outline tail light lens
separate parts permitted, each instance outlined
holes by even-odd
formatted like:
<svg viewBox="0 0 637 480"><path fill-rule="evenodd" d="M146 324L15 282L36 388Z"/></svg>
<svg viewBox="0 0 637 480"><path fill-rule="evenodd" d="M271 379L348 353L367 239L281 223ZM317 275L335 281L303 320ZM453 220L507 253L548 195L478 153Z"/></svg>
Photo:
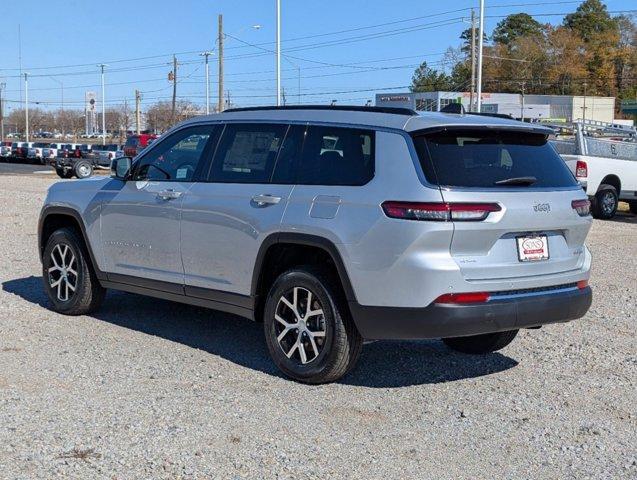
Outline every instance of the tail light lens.
<svg viewBox="0 0 637 480"><path fill-rule="evenodd" d="M580 290L583 289L587 288L589 284L588 281L589 280L582 280L577 282L577 286Z"/></svg>
<svg viewBox="0 0 637 480"><path fill-rule="evenodd" d="M471 292L467 293L452 293L444 294L438 297L433 303L440 304L457 304L480 303L484 303L488 301L490 296L488 292Z"/></svg>
<svg viewBox="0 0 637 480"><path fill-rule="evenodd" d="M582 200L573 200L571 203L572 208L576 211L578 215L582 217L590 215L590 208L591 202L587 199Z"/></svg>
<svg viewBox="0 0 637 480"><path fill-rule="evenodd" d="M578 160L576 164L576 177L579 178L586 178L588 173L587 168L587 163L584 161Z"/></svg>
<svg viewBox="0 0 637 480"><path fill-rule="evenodd" d="M481 221L486 219L491 212L501 211L500 205L496 203L435 203L387 201L382 204L383 211L388 217L393 218L410 220L433 221Z"/></svg>

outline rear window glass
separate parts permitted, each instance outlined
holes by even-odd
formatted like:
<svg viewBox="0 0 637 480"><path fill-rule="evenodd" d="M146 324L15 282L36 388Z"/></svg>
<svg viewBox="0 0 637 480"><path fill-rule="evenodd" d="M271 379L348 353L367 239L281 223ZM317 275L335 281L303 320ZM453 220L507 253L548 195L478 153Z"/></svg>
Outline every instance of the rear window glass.
<svg viewBox="0 0 637 480"><path fill-rule="evenodd" d="M349 128L310 126L305 139L298 177L298 184L315 185L330 185L349 186L364 185L374 177L374 131Z"/></svg>
<svg viewBox="0 0 637 480"><path fill-rule="evenodd" d="M565 163L548 142L545 135L525 132L470 130L454 130L416 136L414 140L426 178L431 183L443 186L458 187L499 188L503 186L524 188L533 187L561 187L576 186L577 182ZM526 183L520 181L517 185L515 179L531 179Z"/></svg>

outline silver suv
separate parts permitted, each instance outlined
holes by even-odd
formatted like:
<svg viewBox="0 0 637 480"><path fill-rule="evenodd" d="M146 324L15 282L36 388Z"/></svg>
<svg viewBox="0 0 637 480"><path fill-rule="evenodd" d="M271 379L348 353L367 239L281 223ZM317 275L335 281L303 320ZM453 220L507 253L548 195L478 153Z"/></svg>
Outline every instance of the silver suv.
<svg viewBox="0 0 637 480"><path fill-rule="evenodd" d="M112 161L112 176L55 184L50 188L39 221L39 241L45 289L55 310L75 316L96 310L109 288L212 308L263 322L267 346L274 361L285 374L304 383L334 382L354 367L365 340L441 338L451 348L468 354L487 354L510 344L519 329L582 318L592 302L588 284L591 256L583 242L592 223L587 196L548 141L549 129L488 116L433 113L417 115L412 110L365 107L285 107L237 109L180 123L133 160L125 156Z"/></svg>

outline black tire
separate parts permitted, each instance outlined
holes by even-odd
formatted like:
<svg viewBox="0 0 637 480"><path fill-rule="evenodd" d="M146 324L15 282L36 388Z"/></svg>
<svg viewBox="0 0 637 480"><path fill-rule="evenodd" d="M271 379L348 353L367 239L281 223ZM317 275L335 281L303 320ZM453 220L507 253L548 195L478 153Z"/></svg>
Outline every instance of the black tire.
<svg viewBox="0 0 637 480"><path fill-rule="evenodd" d="M96 277L87 251L83 241L76 231L70 228L62 228L55 231L47 240L42 259L44 288L53 306L54 311L68 315L81 315L89 313L97 309L101 304L104 298L106 290L102 287ZM53 286L57 280L62 278L62 274L58 266L62 266L66 260L68 264L68 271L65 276L72 285L74 281L74 292L69 287L68 292L62 279L62 288ZM63 252L65 259L61 259ZM54 264L54 257L58 265ZM74 257L69 257L70 253Z"/></svg>
<svg viewBox="0 0 637 480"><path fill-rule="evenodd" d="M629 203L629 208L630 212L636 215L637 215L637 201L632 201L627 203Z"/></svg>
<svg viewBox="0 0 637 480"><path fill-rule="evenodd" d="M266 342L270 354L277 367L286 375L297 381L310 384L326 383L336 381L349 372L355 365L361 353L363 341L352 320L339 282L329 270L312 266L303 266L285 272L279 276L272 286L266 299L264 314L264 327ZM323 314L305 317L308 323L296 329L290 329L287 335L282 337L280 343L278 338L286 328L275 319L275 315L284 315L284 310L289 308L282 303L282 296L293 295L295 287L299 287L298 296L297 311L302 309L305 316L308 312L306 294L304 306L301 296L305 292L311 292L310 310L322 310ZM308 336L319 323L322 329L323 335L312 338L317 350L312 349ZM284 350L284 344L290 345L302 338L304 339L295 350L291 348L287 352L293 352L289 359ZM303 363L300 348L304 349L307 363ZM298 319L296 325L302 325ZM315 322L311 328L309 322ZM288 315L293 311L289 309Z"/></svg>
<svg viewBox="0 0 637 480"><path fill-rule="evenodd" d="M89 161L85 160L80 160L74 165L73 172L78 179L86 178L90 177L93 173L93 166Z"/></svg>
<svg viewBox="0 0 637 480"><path fill-rule="evenodd" d="M617 190L612 185L602 184L593 198L591 204L591 209L593 217L599 219L610 219L615 216L619 203Z"/></svg>
<svg viewBox="0 0 637 480"><path fill-rule="evenodd" d="M479 335L471 336L445 338L441 340L450 348L457 351L468 354L485 354L497 351L505 347L513 341L519 330L506 331Z"/></svg>
<svg viewBox="0 0 637 480"><path fill-rule="evenodd" d="M65 179L72 178L73 174L74 173L70 170L66 171L62 168L55 168L56 172L59 177Z"/></svg>

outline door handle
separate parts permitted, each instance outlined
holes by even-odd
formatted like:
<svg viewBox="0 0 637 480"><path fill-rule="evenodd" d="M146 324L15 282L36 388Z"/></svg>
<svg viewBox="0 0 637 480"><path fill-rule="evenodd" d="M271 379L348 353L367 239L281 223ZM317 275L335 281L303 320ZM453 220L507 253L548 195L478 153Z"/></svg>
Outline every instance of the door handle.
<svg viewBox="0 0 637 480"><path fill-rule="evenodd" d="M179 198L182 194L182 192L176 191L173 189L167 189L161 191L157 193L157 197L163 200L168 200L175 199Z"/></svg>
<svg viewBox="0 0 637 480"><path fill-rule="evenodd" d="M272 205L277 204L281 201L281 197L268 194L259 194L252 197L252 201L258 206L262 207L268 205Z"/></svg>

